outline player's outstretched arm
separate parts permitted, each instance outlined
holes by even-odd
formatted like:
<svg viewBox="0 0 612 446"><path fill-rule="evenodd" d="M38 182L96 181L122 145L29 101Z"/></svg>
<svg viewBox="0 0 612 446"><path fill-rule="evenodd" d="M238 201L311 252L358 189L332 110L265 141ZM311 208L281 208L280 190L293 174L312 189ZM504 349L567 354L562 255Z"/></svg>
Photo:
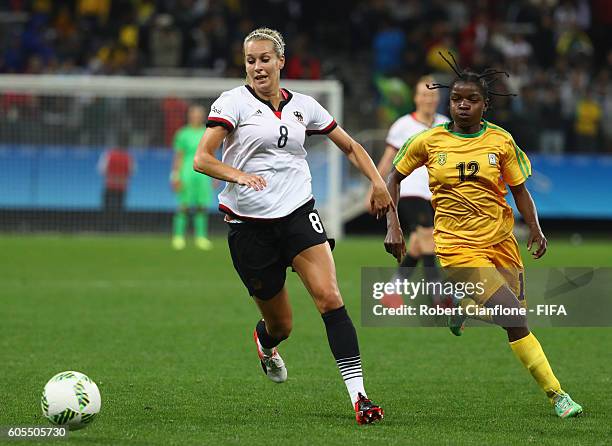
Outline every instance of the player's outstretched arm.
<svg viewBox="0 0 612 446"><path fill-rule="evenodd" d="M541 229L539 222L535 204L525 184L525 183L514 186L509 186L518 209L523 218L530 229L530 233L527 247L530 252L533 245L536 249L531 253L536 260L541 257L546 253L547 247L547 241Z"/></svg>
<svg viewBox="0 0 612 446"><path fill-rule="evenodd" d="M406 253L406 247L403 234L397 213L387 213L387 234L384 243L386 251L391 254L397 259L398 263L401 262ZM386 186L395 208L397 208L398 198L399 200L400 182L407 177L394 168L393 169L387 178Z"/></svg>
<svg viewBox="0 0 612 446"><path fill-rule="evenodd" d="M236 183L250 187L256 190L261 190L265 188L267 184L264 178L260 176L246 173L220 161L215 156L215 152L229 132L224 128L219 126L209 128L205 131L203 136L199 143L198 148L193 163L194 170L198 172L220 180Z"/></svg>
<svg viewBox="0 0 612 446"><path fill-rule="evenodd" d="M355 166L370 180L372 187L372 191L370 199L371 204L370 208L372 212L377 218L381 218L390 211L395 214L395 207L392 202L385 185L384 181L378 172L372 160L366 150L339 126L338 126L327 135L345 154L351 163Z"/></svg>
<svg viewBox="0 0 612 446"><path fill-rule="evenodd" d="M387 144L383 155L377 165L377 169L379 173L383 179L388 175L389 171L392 166L393 159L397 154L398 150L394 147L388 144ZM370 200L372 190L370 187L370 192L366 198L364 205L368 211L368 212L372 213L371 205Z"/></svg>

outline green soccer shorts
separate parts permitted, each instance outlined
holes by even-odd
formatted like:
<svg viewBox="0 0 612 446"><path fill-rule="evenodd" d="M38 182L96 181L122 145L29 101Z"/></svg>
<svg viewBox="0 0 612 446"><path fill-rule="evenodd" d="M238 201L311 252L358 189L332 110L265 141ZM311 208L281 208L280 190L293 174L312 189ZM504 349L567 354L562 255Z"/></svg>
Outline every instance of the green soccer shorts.
<svg viewBox="0 0 612 446"><path fill-rule="evenodd" d="M213 190L212 185L212 179L205 175L194 172L184 173L180 178L181 182L181 188L178 193L177 196L179 204L183 207L207 207L211 202Z"/></svg>

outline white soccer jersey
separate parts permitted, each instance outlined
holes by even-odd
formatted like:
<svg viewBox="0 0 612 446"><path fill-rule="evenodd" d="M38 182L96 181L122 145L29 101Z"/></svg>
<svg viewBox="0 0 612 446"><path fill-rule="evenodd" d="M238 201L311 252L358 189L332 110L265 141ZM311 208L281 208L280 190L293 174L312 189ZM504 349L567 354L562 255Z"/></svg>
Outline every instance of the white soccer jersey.
<svg viewBox="0 0 612 446"><path fill-rule="evenodd" d="M337 125L334 119L316 100L309 96L281 89L284 99L276 112L270 102L258 98L251 86L241 86L225 92L212 104L207 122L208 127L221 125L229 131L223 143L222 162L247 173L261 175L268 185L259 192L248 187L229 182L219 195L219 209L234 218L269 219L284 217L313 198L311 184L311 177L304 146L305 136L313 134L326 134L332 131Z"/></svg>
<svg viewBox="0 0 612 446"><path fill-rule="evenodd" d="M409 138L422 131L429 129L430 127L415 118L415 112L398 118L390 128L386 139L386 143L399 150ZM426 166L422 166L413 171L410 175L401 182L400 187L400 197L415 196L430 200L432 195L429 186L429 179ZM440 114L435 114L432 127L449 121L449 118Z"/></svg>

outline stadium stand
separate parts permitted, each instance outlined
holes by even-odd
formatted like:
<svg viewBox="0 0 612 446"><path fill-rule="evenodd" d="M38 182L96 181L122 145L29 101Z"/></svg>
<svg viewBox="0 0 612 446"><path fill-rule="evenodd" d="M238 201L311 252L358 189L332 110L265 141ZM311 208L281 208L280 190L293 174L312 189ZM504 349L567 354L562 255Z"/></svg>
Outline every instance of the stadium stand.
<svg viewBox="0 0 612 446"><path fill-rule="evenodd" d="M0 73L31 73L133 75L242 76L241 40L250 28L264 23L285 33L289 50L286 78L339 78L347 91L347 110L359 110L346 116L347 127L385 127L400 114L410 109L410 101L391 102L388 96L405 95L417 77L431 71L442 77L449 72L436 53L448 49L460 55L461 64L478 69L487 65L505 69L511 74L504 89L520 94L516 100L498 100L489 117L511 131L529 150L546 152L612 152L612 131L602 121L612 110L612 62L611 35L612 13L605 0L468 0L399 1L385 0L325 2L325 14L320 14L323 1L304 2L268 0L256 3L237 0L128 0L12 1L0 4L3 25L0 32ZM28 99L2 94L0 111L5 117L20 111L35 113ZM562 110L562 119L551 119L550 110ZM70 134L57 136L69 140Z"/></svg>
<svg viewBox="0 0 612 446"><path fill-rule="evenodd" d="M496 89L519 94L515 98L496 97L487 118L510 131L527 153L542 155L535 162L535 193L543 201L543 218L577 217L558 207L550 186L553 182L556 194L570 183L560 180L554 156L567 155L567 166L606 168L612 150L612 126L605 123L612 114L612 13L605 0L416 0L298 1L264 0L256 3L243 0L109 0L91 1L13 0L0 3L0 74L21 74L129 76L182 76L196 78L243 77L242 39L253 27L265 25L277 28L285 35L289 50L283 77L290 79L338 79L344 87L344 127L356 135L376 161L384 148L385 131L397 117L413 110L411 86L420 75L432 72L440 82L451 76L448 65L441 63L438 51L452 51L463 65L479 70L487 66L508 71L509 75ZM41 96L3 89L0 93L0 160L4 172L0 203L4 228L17 229L27 220L25 230L46 228L49 221L55 221L62 209L83 214L71 219L72 229L100 229L91 213L99 207L102 179L95 171L94 162L102 151L116 144L117 134L129 128L129 146L141 169L131 180L126 205L130 216L145 213L132 227L166 228L174 202L166 180L171 157L170 148L173 132L182 125L187 102L176 98L115 98L79 96ZM610 218L584 200L584 218ZM312 182L318 196L325 196L326 186L315 177ZM345 165L345 183L355 180L354 170ZM316 153L310 161L325 167L325 158ZM439 112L445 112L444 89ZM581 194L586 184L569 192ZM352 216L364 211L357 205Z"/></svg>

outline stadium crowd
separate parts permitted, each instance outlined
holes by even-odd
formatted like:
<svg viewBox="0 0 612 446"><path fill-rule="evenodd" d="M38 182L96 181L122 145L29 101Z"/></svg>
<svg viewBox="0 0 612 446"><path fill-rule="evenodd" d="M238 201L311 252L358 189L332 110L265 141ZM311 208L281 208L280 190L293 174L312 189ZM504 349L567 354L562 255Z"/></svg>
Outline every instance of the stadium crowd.
<svg viewBox="0 0 612 446"><path fill-rule="evenodd" d="M287 63L282 76L301 79L340 78L347 92L360 91L359 81L370 87L377 106L361 109L362 119L372 127L387 128L396 118L412 110L412 86L421 74L432 73L442 82L452 74L437 53L450 51L457 55L461 65L479 69L488 66L507 71L510 76L496 86L499 92L518 94L514 97L496 97L487 118L510 130L527 150L547 153L578 152L612 152L612 125L605 125L606 117L612 116L612 11L607 0L340 0L332 2L287 0L263 0L255 3L245 0L8 0L0 3L0 73L54 74L149 75L153 74L243 77L242 42L245 35L256 26L265 25L281 30L288 43ZM34 102L4 91L0 101L0 116L34 115ZM58 114L66 104L47 104L46 110Z"/></svg>

